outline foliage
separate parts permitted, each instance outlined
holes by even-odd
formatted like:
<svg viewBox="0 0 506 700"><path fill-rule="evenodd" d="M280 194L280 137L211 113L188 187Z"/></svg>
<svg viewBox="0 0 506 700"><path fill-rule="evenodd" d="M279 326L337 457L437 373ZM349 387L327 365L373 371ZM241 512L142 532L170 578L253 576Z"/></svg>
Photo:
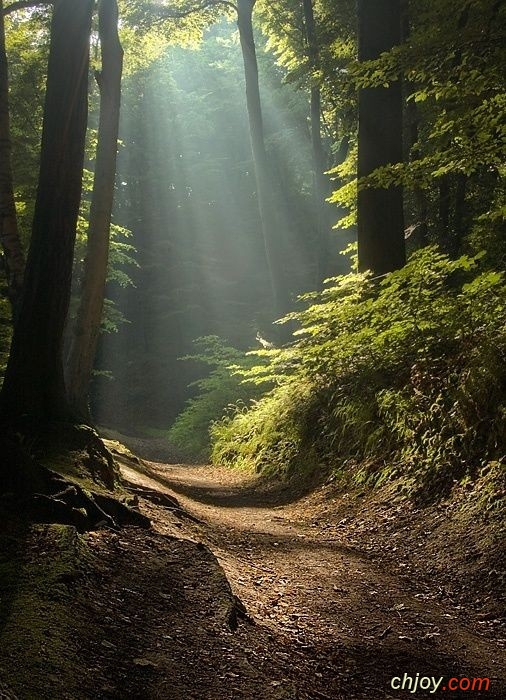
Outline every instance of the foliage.
<svg viewBox="0 0 506 700"><path fill-rule="evenodd" d="M129 421L138 419L139 409L145 423L165 428L182 409L189 394L187 387L198 375L196 363L180 363L177 358L193 352L192 342L197 336L218 335L234 347L252 347L256 328L267 336L270 290L259 218L245 98L244 69L236 23L222 22L209 28L198 51L172 46L156 63L123 80L122 143L119 153L115 221L131 231L139 267L127 268L135 287L107 292L132 323L123 325L119 332L103 340L102 369L111 369L117 381L101 385L102 421L114 423L127 412ZM314 285L314 208L311 196L310 142L307 137L307 103L303 94L282 83L283 71L273 64L272 55L259 51L258 58L263 95L265 140L289 209L289 223L280 234L285 236L285 264L294 296Z"/></svg>
<svg viewBox="0 0 506 700"><path fill-rule="evenodd" d="M125 53L123 76L129 76L147 67L163 56L169 46L191 47L196 48L202 43L203 34L207 27L223 15L230 15L230 9L227 5L212 1L206 2L192 2L192 0L159 0L147 3L143 0L120 0L119 4L121 17L120 30L120 37Z"/></svg>
<svg viewBox="0 0 506 700"><path fill-rule="evenodd" d="M217 17L230 16L225 6L213 2L202 12L185 12L200 3L122 0L120 8L125 67L122 137L110 273L104 328L117 331L124 316L133 320L112 337L115 375L132 398L120 397L114 419L127 403L146 414L143 391L164 419L183 404L191 370L176 371L176 358L186 353L193 337L217 332L239 348L249 344L253 317L261 324L267 286L261 244L257 239L258 216L245 109L242 65L235 23L210 25ZM258 48L268 46L259 56L266 141L294 215L286 262L294 290L307 289L314 279L307 260L314 258L308 106L309 88L317 83L322 93L322 133L329 166L342 160L338 155L343 136L350 145L347 159L333 170L339 189L330 200L347 208L340 226L354 226L356 197L356 88L384 85L402 75L406 99L406 162L376 172L359 186L384 187L401 182L405 186L407 222L415 227L425 218L431 240L439 240L448 251L446 234L457 238L456 228L441 223L446 185L456 219L458 184L463 182L462 235L452 252L487 250L481 264L503 270L505 265L503 132L504 3L493 0L410 0L406 42L374 62L356 63L356 3L313 0L318 60L310 60L302 2L288 1L281 5L258 0L255 7ZM329 413L327 427L340 421L333 414L333 393L347 361L360 371L373 366L367 350L381 368L398 345L398 365L388 370L372 403L348 397L346 417L356 414L354 433L359 454L371 423L393 421L394 406L413 400L387 382L406 361L399 318L385 314L385 327L367 329L365 318L378 313L380 296L368 276L340 278L320 297L306 297L309 309L292 317L303 326L294 346L258 356L265 362L252 369L250 356L226 379L231 388L224 406L235 400L235 384L246 372L250 391L260 391L264 380L278 386L244 416L263 415L267 400L284 421L289 439L275 463L289 464L305 443L312 446L311 421ZM48 41L49 8L31 9L7 17L16 199L24 241L28 241L35 193ZM77 292L83 254L97 115L97 86L91 92L88 160L76 253L75 288ZM443 327L449 322L430 316L445 303L447 284L442 298L418 310ZM308 411L306 428L301 430L302 413L292 381L299 381ZM304 314L321 307L323 339ZM358 322L355 314L363 314L362 336L338 335ZM324 447L326 433L322 433L318 461L332 461L334 448ZM212 418L222 411L221 403L208 396ZM401 439L393 424L386 429L391 443ZM413 192L422 192L426 211L413 202ZM269 462L268 450L260 460L263 469ZM218 443L223 423L213 429ZM257 464L255 450L245 460ZM360 414L365 424L361 433L357 426ZM235 419L229 415L227 426L232 431Z"/></svg>
<svg viewBox="0 0 506 700"><path fill-rule="evenodd" d="M337 224L341 228L349 228L356 225L357 219L357 190L358 186L356 177L358 152L356 139L353 139L346 158L341 164L330 170L332 177L340 184L330 197L328 201L339 206L343 207L343 211L347 212L345 216L340 219Z"/></svg>
<svg viewBox="0 0 506 700"><path fill-rule="evenodd" d="M136 248L127 241L131 238L131 232L126 228L115 223L111 223L110 230L109 257L107 277L107 282L110 288L111 283L121 288L134 286L130 271L138 266L135 256ZM85 169L83 180L83 198L81 202L80 213L78 221L74 254L74 263L72 283L72 295L69 312L69 328L75 317L79 301L79 293L83 276L89 213L93 175L91 171ZM105 298L101 326L101 331L108 333L117 332L121 324L127 323L128 319L117 306L114 300Z"/></svg>
<svg viewBox="0 0 506 700"><path fill-rule="evenodd" d="M494 0L471 0L465 3L449 0L434 2L416 0L406 3L410 14L405 24L405 41L375 61L358 62L352 55L346 65L345 78L358 89L382 87L402 76L406 97L406 161L380 168L358 183L359 188L387 188L393 185L403 185L409 197L411 192L418 192L418 207L408 207L408 223L416 228L421 222L427 227L431 239L437 241L447 250L458 253L468 249L475 251L486 247L477 240L483 230L481 217L493 216L499 227L504 223L504 125L506 101L503 81L505 4ZM344 182L334 194L331 201L353 209L357 183ZM489 225L486 235L491 245L504 257L503 237ZM339 179L343 175L339 167L332 171ZM349 218L340 225L352 223ZM346 32L341 32L342 39L346 39Z"/></svg>
<svg viewBox="0 0 506 700"><path fill-rule="evenodd" d="M287 317L300 325L294 344L286 349L261 352L264 364L243 373L247 382L278 378L278 384L248 410L242 409L213 426L213 459L226 464L245 464L256 469L290 474L312 458L320 467L338 469L361 462L363 470L355 474L355 479L375 481L403 473L409 493L441 490L488 459L501 455L506 445L504 390L506 386L506 287L502 273L480 269L480 255L452 260L432 246L414 253L405 268L386 276L379 282L366 273L335 277L321 294L306 295L307 308Z"/></svg>
<svg viewBox="0 0 506 700"><path fill-rule="evenodd" d="M199 391L198 395L188 401L186 407L171 427L168 437L171 442L193 456L203 459L209 457L209 429L212 422L222 415L226 409L230 409L232 405L245 407L255 395L259 393L256 389L243 383L237 373L239 369L244 370L253 364L252 359L247 357L245 353L226 345L224 341L216 336L205 336L193 341L198 353L183 357L182 360L196 362L210 368L208 375L192 383Z"/></svg>
<svg viewBox="0 0 506 700"><path fill-rule="evenodd" d="M16 205L21 236L26 250L29 244L37 182L47 60L49 44L49 26L50 12L47 7L17 11L6 18L6 42L9 59L11 124ZM132 284L131 278L126 270L136 263L134 258L135 250L126 240L130 234L124 227L113 224L111 228L111 245L108 281L124 286ZM83 262L93 177L93 170L85 169L83 175L83 197L77 232L73 286L76 294L79 288ZM88 131L87 155L92 167L96 148L96 130L92 126L98 119L98 91L94 81L90 81L90 127ZM115 331L126 319L112 301L106 301L102 329L109 332ZM71 302L71 318L77 304L75 295Z"/></svg>
<svg viewBox="0 0 506 700"><path fill-rule="evenodd" d="M27 249L31 229L39 163L39 152L44 102L46 69L49 44L49 13L47 7L16 12L6 17L6 47L8 55L10 84L9 93L12 151L14 177L14 190L20 234L24 245Z"/></svg>
<svg viewBox="0 0 506 700"><path fill-rule="evenodd" d="M250 407L246 406L232 407L228 415L211 425L212 450L211 454L213 463L231 465L237 468L281 476L293 471L302 472L308 469L314 456L310 439L311 424L312 386L307 380L304 384L291 382L278 387L264 395L260 400L253 401Z"/></svg>
<svg viewBox="0 0 506 700"><path fill-rule="evenodd" d="M303 3L291 0L281 5L262 0L257 5L257 15L259 26L268 38L267 49L273 52L280 66L284 69L285 81L295 85L307 93L312 85L318 84L322 95L325 125L331 130L334 141L353 129L356 100L353 86L347 76L348 66L355 53L355 6L350 0L345 0L337 4L328 0L313 0L316 40L318 47L318 64L312 67L308 51L307 30L305 24Z"/></svg>

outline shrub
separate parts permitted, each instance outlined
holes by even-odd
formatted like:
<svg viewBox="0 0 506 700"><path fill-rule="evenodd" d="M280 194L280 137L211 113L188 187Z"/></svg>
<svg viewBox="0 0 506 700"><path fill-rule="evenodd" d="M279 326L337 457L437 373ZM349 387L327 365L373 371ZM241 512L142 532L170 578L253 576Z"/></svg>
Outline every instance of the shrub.
<svg viewBox="0 0 506 700"><path fill-rule="evenodd" d="M210 438L209 431L211 423L221 417L227 408L233 403L244 407L259 391L253 386L244 384L236 372L251 366L253 361L247 357L246 353L226 345L224 341L216 336L206 336L194 340L197 352L180 359L200 363L211 369L206 376L192 383L199 391L196 397L190 399L171 427L168 435L169 441L187 453L199 459L208 459L210 450Z"/></svg>
<svg viewBox="0 0 506 700"><path fill-rule="evenodd" d="M257 352L263 363L242 372L245 381L257 384L267 380L278 384L248 410L238 411L213 427L213 459L231 464L246 464L260 471L290 472L311 458L327 469L361 461L362 465L358 478L374 482L404 472L409 492L440 492L488 458L493 459L504 451L506 440L504 423L506 372L506 288L502 273L479 269L481 255L451 260L432 246L415 252L405 267L376 281L367 273L335 277L321 294L305 295L306 308L286 317L299 324L294 343L287 348Z"/></svg>

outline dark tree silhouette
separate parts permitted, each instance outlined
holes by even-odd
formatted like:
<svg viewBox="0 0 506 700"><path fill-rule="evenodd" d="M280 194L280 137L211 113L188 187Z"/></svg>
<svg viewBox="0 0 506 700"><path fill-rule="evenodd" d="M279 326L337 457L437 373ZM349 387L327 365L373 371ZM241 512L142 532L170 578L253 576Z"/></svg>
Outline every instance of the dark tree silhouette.
<svg viewBox="0 0 506 700"><path fill-rule="evenodd" d="M1 411L13 418L25 415L46 419L68 419L71 415L66 399L62 363L63 333L69 304L75 235L81 192L84 149L87 120L87 99L90 35L93 0L56 0L53 10L44 115L39 179L30 247L25 274L24 291L1 396Z"/></svg>
<svg viewBox="0 0 506 700"><path fill-rule="evenodd" d="M359 188L357 221L359 266L361 270L371 269L378 276L399 268L405 264L405 249L402 187L384 188ZM403 157L402 126L402 93L400 80L383 87L370 87L359 90L358 179L365 177L381 166L402 162ZM359 40L359 61L374 60L401 42L401 0L358 0Z"/></svg>
<svg viewBox="0 0 506 700"><path fill-rule="evenodd" d="M102 68L97 77L100 94L100 113L97 144L97 151L87 244L87 252L79 306L66 367L66 382L68 399L73 410L79 415L89 419L88 393L94 362L102 315L108 263L110 226L114 194L118 132L120 111L123 52L118 35L118 9L116 0L101 0L99 7L99 33L102 57Z"/></svg>

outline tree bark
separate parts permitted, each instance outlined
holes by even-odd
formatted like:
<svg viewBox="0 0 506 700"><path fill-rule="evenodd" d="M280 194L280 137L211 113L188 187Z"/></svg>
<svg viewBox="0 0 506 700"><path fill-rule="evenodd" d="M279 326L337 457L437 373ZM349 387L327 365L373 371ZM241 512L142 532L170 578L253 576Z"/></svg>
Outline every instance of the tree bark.
<svg viewBox="0 0 506 700"><path fill-rule="evenodd" d="M324 281L329 275L329 254L330 234L332 226L330 208L326 200L330 195L331 191L330 180L325 174L327 167L327 161L321 135L321 93L319 85L312 76L310 91L310 116L313 171L313 197L315 205L317 232L316 280L317 288L321 289ZM316 34L313 4L313 0L303 0L304 19L307 47L307 54L312 73L317 71L320 63L318 42Z"/></svg>
<svg viewBox="0 0 506 700"><path fill-rule="evenodd" d="M439 239L444 250L449 254L451 249L450 236L450 202L451 198L450 177L447 173L439 178L438 195L438 217Z"/></svg>
<svg viewBox="0 0 506 700"><path fill-rule="evenodd" d="M417 219L414 230L414 238L420 247L427 245L429 241L428 234L428 202L426 193L424 189L416 186L413 190L413 195ZM407 146L409 150L411 162L415 162L421 158L421 152L418 144L419 136L419 111L415 100L408 100L406 107L406 114L408 141ZM401 0L402 20L402 41L404 42L409 39L411 33L409 9L409 0ZM416 88L408 82L404 82L405 92L408 93Z"/></svg>
<svg viewBox="0 0 506 700"><path fill-rule="evenodd" d="M258 202L265 250L272 288L274 312L278 318L285 314L289 307L289 298L283 261L283 249L281 239L283 218L280 214L280 209L283 205L279 197L276 197L277 187L265 148L263 120L258 75L258 68L252 22L252 13L256 0L237 0L238 24L245 74L247 108L256 181Z"/></svg>
<svg viewBox="0 0 506 700"><path fill-rule="evenodd" d="M108 264L110 227L115 185L117 144L120 112L123 52L118 35L118 9L116 0L101 0L99 7L99 35L101 47L102 69L97 78L100 94L100 112L95 170L88 232L87 249L80 300L66 367L66 382L68 399L75 413L89 419L88 395L102 316Z"/></svg>
<svg viewBox="0 0 506 700"><path fill-rule="evenodd" d="M456 257L461 251L463 242L466 232L465 220L466 218L466 196L468 184L468 177L463 173L456 174L455 193L454 222L453 230L454 231L451 254Z"/></svg>
<svg viewBox="0 0 506 700"><path fill-rule="evenodd" d="M81 192L84 150L87 121L87 98L90 36L93 0L55 0L53 12L44 114L39 177L30 248L26 268L23 296L18 321L15 328L7 370L1 395L1 412L15 418L26 414L41 419L67 420L73 417L66 400L63 371L63 333L69 305L75 236Z"/></svg>
<svg viewBox="0 0 506 700"><path fill-rule="evenodd" d="M24 277L25 260L18 229L13 186L13 177L11 159L11 140L10 129L8 65L5 41L5 26L3 10L3 0L0 0L0 237L4 259L4 268L6 273L9 299L12 310L12 315L14 322L18 316Z"/></svg>
<svg viewBox="0 0 506 700"><path fill-rule="evenodd" d="M357 220L359 269L372 270L375 275L382 275L405 265L404 215L402 187L377 188L363 188L359 186ZM358 179L364 178L381 166L402 162L403 156L402 139L402 93L400 81L395 81L387 87L364 88L359 90ZM358 0L359 38L359 61L373 60L401 42L401 23L400 0Z"/></svg>

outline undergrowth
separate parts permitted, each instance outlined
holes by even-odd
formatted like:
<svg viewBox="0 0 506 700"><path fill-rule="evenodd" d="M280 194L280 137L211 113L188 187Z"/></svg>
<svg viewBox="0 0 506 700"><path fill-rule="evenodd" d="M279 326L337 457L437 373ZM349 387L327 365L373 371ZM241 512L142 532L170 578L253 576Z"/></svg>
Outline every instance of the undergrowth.
<svg viewBox="0 0 506 700"><path fill-rule="evenodd" d="M448 492L455 480L476 475L489 460L500 460L506 450L506 288L503 273L480 269L480 255L451 260L432 245L414 253L405 267L376 281L369 273L355 273L331 279L325 291L304 296L305 308L283 319L299 324L291 346L249 353L258 360L252 367L232 367L245 384L264 388L264 394L249 407L239 406L211 427L213 462L260 471L288 475L313 467L341 473L341 477L372 485L401 476L406 492L423 500Z"/></svg>
<svg viewBox="0 0 506 700"><path fill-rule="evenodd" d="M225 344L223 340L216 336L204 336L193 341L197 352L180 359L203 364L208 370L208 375L190 384L199 390L198 395L188 401L184 410L176 419L169 431L168 438L171 443L193 457L207 460L210 452L210 438L209 429L212 421L221 416L229 406L245 406L252 398L260 393L256 387L243 383L236 373L237 368L245 369L252 366L254 361L242 352Z"/></svg>

